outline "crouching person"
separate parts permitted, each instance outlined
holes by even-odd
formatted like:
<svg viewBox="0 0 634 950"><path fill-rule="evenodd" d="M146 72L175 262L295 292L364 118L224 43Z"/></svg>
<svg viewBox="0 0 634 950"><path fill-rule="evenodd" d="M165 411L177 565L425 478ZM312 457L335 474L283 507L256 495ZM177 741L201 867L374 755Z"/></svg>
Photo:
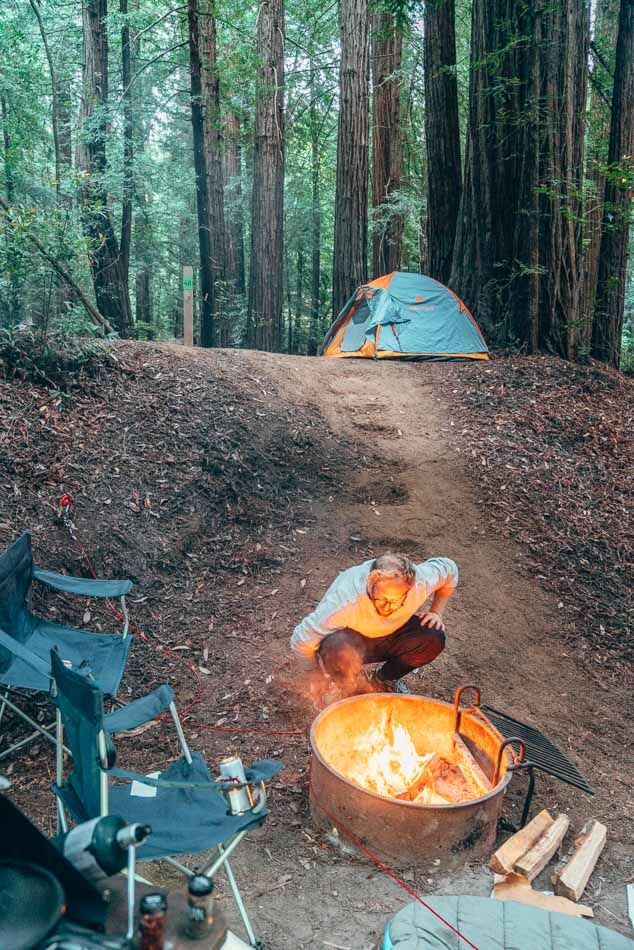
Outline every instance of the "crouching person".
<svg viewBox="0 0 634 950"><path fill-rule="evenodd" d="M291 638L291 647L306 668L320 669L345 696L369 690L406 693L410 691L402 680L407 674L432 662L444 650L445 640L444 610L457 585L459 571L454 561L441 557L432 558L420 564L414 564L403 554L387 554L347 569L336 578L314 611L295 628ZM361 675L365 664L383 663L373 674ZM423 606L432 594L432 601L427 611Z"/></svg>

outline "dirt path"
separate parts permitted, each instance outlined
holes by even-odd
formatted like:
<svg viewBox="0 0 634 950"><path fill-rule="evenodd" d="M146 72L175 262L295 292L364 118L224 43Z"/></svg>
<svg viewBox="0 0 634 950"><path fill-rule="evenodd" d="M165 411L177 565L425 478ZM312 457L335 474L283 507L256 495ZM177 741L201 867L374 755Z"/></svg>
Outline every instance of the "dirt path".
<svg viewBox="0 0 634 950"><path fill-rule="evenodd" d="M626 775L626 732L620 712L630 700L624 689L592 680L577 657L557 638L557 602L515 566L519 550L487 533L473 489L456 454L450 410L449 374L443 365L377 365L363 362L321 361L243 354L257 374L269 373L289 402L312 402L333 429L355 444L361 462L350 474L350 492L316 507L299 573L307 582L302 589L296 572L281 579L279 596L284 604L277 637L272 644L273 666L285 663L288 653L286 619L292 624L310 610L338 570L386 550L402 550L419 560L435 554L453 557L461 569L460 588L447 612L448 644L444 653L429 671L409 678L414 690L448 701L458 683L480 683L485 701L537 725L578 764L596 790L595 798L539 775L535 807L568 812L576 832L589 815L608 824L610 843L585 895L603 924L626 931L625 884L631 877L630 777ZM297 853L288 855L281 875L290 874L290 882L269 893L259 909L260 921L276 948L342 946L358 950L372 945L388 912L403 905L407 895L359 861L328 858L318 846L311 847L316 857L304 857L306 828ZM489 894L492 876L479 864L449 876L440 876L433 867L412 869L408 876L424 892ZM526 779L517 778L505 809L516 819ZM266 834L271 852L280 852L275 836ZM547 874L536 883L546 890Z"/></svg>

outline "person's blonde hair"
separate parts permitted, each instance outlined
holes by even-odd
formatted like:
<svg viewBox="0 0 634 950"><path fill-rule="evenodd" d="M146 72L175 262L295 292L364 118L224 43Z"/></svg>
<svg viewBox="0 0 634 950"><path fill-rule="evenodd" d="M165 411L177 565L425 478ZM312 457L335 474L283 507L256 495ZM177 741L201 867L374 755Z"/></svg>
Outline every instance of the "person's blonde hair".
<svg viewBox="0 0 634 950"><path fill-rule="evenodd" d="M415 566L406 555L395 553L387 553L380 556L373 561L370 567L370 571L368 577L368 592L372 595L374 587L379 579L389 577L397 577L405 579L411 587L413 585L415 577Z"/></svg>

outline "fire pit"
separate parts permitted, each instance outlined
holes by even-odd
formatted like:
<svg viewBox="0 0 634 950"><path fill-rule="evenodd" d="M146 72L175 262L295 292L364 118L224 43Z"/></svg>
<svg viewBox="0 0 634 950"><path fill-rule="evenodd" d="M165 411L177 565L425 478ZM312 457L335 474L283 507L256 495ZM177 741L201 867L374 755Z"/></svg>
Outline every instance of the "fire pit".
<svg viewBox="0 0 634 950"><path fill-rule="evenodd" d="M314 721L311 731L312 762L310 788L310 801L313 818L322 828L338 827L344 837L348 833L382 859L398 864L410 864L430 858L473 855L491 851L504 794L512 773L512 758L504 754L505 740L478 709L479 691L473 709L459 710L461 688L456 694L454 705L414 695L367 694L340 701L325 709Z"/></svg>

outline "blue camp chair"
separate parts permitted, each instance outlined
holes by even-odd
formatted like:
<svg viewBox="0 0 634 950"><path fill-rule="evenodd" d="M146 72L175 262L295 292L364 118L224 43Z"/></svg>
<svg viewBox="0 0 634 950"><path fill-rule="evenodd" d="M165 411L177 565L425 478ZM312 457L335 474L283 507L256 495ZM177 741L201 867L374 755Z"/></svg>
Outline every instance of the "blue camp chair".
<svg viewBox="0 0 634 950"><path fill-rule="evenodd" d="M54 684L52 694L57 710L57 778L53 789L57 798L59 823L62 831L67 829L66 811L78 824L112 812L130 823L150 824L152 832L139 854L141 860L165 859L189 877L199 872L212 878L221 868L225 870L251 945L259 947L228 859L249 830L262 824L267 814L265 783L279 771L282 764L266 760L257 762L246 773L249 790L257 785L257 792L250 796L251 807L242 814L229 814L227 801L199 753L190 752L180 724L171 687L165 685L107 716L104 712L102 691L91 681L64 666L54 650L50 658ZM111 735L143 725L169 708L182 749L182 756L156 777L115 768L116 755ZM218 855L198 871L192 871L173 857L178 854L200 853L216 848ZM62 742L67 742L72 758L72 770L64 782ZM125 784L110 784L109 778L121 779Z"/></svg>
<svg viewBox="0 0 634 950"><path fill-rule="evenodd" d="M50 651L54 647L66 664L91 676L108 696L116 696L133 637L128 634L128 619L125 596L133 587L131 580L95 580L71 577L36 568L33 563L30 532L25 532L0 558L0 723L7 706L25 720L35 731L0 754L0 759L23 746L39 734L56 743L49 730L52 726L42 726L25 714L14 702L13 690L24 689L46 692L50 690ZM48 621L37 616L30 610L30 591L33 580L60 591L89 597L120 598L123 615L123 632L101 634Z"/></svg>

